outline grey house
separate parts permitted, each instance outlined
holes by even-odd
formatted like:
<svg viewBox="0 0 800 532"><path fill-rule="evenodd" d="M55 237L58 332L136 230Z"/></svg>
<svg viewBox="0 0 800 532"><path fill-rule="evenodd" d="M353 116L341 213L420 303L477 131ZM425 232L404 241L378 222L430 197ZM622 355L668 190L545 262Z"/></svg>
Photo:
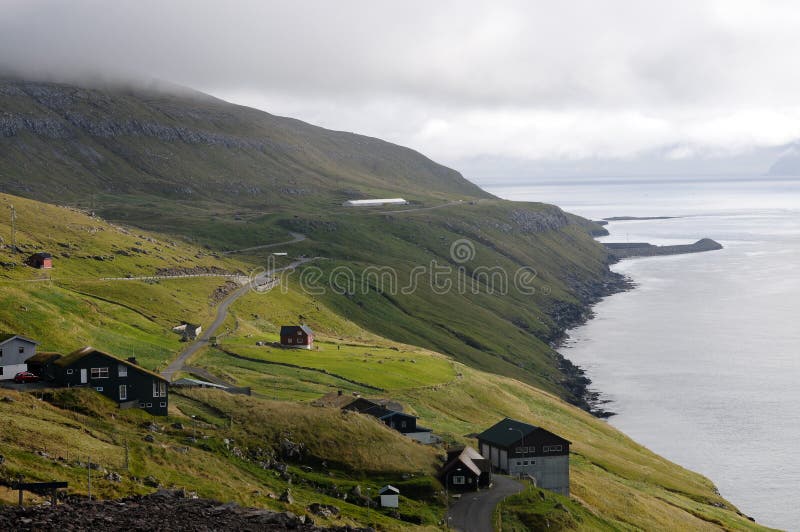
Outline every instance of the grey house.
<svg viewBox="0 0 800 532"><path fill-rule="evenodd" d="M537 486L553 491L562 495L569 496L569 447L571 442L545 429L512 419L506 418L479 435L478 439L481 455L490 461L494 470L513 475L530 475L536 479Z"/></svg>
<svg viewBox="0 0 800 532"><path fill-rule="evenodd" d="M36 350L37 342L28 338L12 334L0 334L0 380L6 380L13 379L16 374L28 370L26 360L32 357L36 354Z"/></svg>

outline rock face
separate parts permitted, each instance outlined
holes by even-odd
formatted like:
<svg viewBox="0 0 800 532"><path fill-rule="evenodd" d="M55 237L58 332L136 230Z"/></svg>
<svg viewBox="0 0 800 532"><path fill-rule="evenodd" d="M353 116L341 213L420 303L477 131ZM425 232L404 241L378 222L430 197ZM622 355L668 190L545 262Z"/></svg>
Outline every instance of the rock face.
<svg viewBox="0 0 800 532"><path fill-rule="evenodd" d="M295 530L303 532L329 531L371 531L371 528L334 527L325 528L314 525L310 517L296 515L290 512L276 512L267 510L241 507L234 504L224 504L210 499L185 498L182 492L162 490L153 495L132 497L116 501L90 501L82 500L60 504L55 508L44 506L22 508L9 506L0 506L0 530L29 531L127 530L211 531L216 530L259 531L280 530Z"/></svg>

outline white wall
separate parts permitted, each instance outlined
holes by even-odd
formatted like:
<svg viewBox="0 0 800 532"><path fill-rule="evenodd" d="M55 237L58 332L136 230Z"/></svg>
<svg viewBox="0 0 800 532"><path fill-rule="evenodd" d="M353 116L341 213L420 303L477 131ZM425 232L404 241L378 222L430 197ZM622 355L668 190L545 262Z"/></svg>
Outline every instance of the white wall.
<svg viewBox="0 0 800 532"><path fill-rule="evenodd" d="M14 364L10 365L1 366L3 369L3 373L0 377L0 380L9 380L13 379L16 374L20 372L27 371L27 364Z"/></svg>
<svg viewBox="0 0 800 532"><path fill-rule="evenodd" d="M381 495L380 497L381 507L398 508L399 506L399 495Z"/></svg>

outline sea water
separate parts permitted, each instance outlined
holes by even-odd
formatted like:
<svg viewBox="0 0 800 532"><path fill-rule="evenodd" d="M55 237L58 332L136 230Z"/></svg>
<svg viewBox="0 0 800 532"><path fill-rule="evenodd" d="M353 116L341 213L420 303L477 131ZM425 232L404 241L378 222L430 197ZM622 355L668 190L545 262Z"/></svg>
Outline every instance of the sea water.
<svg viewBox="0 0 800 532"><path fill-rule="evenodd" d="M555 203L566 210L594 219L617 216L679 216L671 219L610 222L610 236L600 239L613 242L690 243L707 236L723 244L724 250L696 254L628 259L611 268L635 281L636 289L605 298L594 309L596 317L573 331L561 353L585 369L603 398L611 401L605 408L618 413L608 421L642 444L677 463L709 477L728 500L762 524L800 531L800 290L800 179L631 179L568 181L509 186L489 185L485 189L507 199Z"/></svg>

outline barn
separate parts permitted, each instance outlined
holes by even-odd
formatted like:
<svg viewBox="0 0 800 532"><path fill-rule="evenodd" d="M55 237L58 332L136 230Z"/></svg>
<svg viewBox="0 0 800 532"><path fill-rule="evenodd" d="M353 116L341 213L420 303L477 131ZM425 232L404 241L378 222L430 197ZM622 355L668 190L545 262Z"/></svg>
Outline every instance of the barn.
<svg viewBox="0 0 800 532"><path fill-rule="evenodd" d="M280 330L280 342L281 346L288 347L306 349L313 349L314 333L307 325L283 325Z"/></svg>
<svg viewBox="0 0 800 532"><path fill-rule="evenodd" d="M27 261L26 261L28 265L34 268L41 269L51 269L53 266L53 261L51 253L42 252L38 252L28 257Z"/></svg>
<svg viewBox="0 0 800 532"><path fill-rule="evenodd" d="M571 442L543 428L509 418L505 418L479 435L480 454L491 462L493 469L512 475L533 476L536 480L537 486L569 497L569 447Z"/></svg>

